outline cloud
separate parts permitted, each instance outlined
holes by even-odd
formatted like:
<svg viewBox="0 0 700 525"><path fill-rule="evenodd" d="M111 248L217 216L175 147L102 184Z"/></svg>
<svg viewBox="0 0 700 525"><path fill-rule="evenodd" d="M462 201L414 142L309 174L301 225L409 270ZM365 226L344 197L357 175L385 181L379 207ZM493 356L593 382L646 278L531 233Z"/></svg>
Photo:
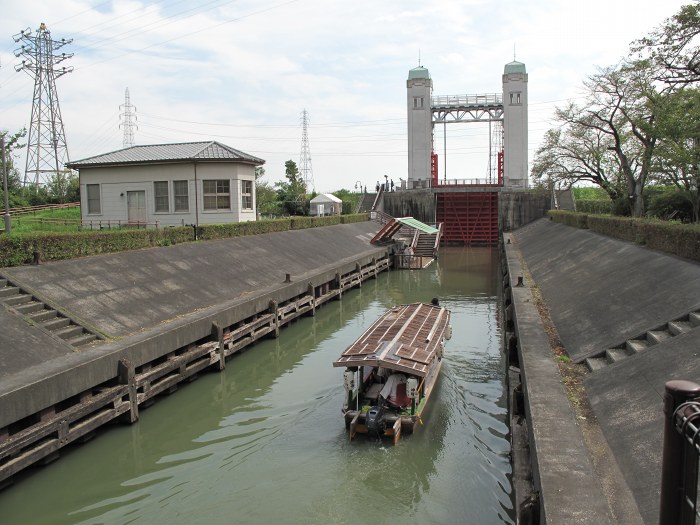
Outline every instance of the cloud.
<svg viewBox="0 0 700 525"><path fill-rule="evenodd" d="M12 34L46 21L54 37L75 39L65 50L76 54L69 62L76 70L56 81L71 157L75 159L120 148L119 110L127 86L138 115L137 143L215 139L267 159L267 179L281 180L286 159L298 161L301 145L300 112L306 107L312 120L309 130L316 188L325 191L352 187L360 178L370 186L386 172L398 180L406 171L406 80L408 71L421 61L430 70L436 95L500 92L504 64L515 56L526 64L529 75L530 117L530 148L533 152L557 102L576 96L583 79L598 67L613 63L626 53L629 44L676 11L682 2L675 0L662 3L650 0L575 4L544 0L503 2L439 0L427 4L413 0L330 2L322 0L215 0L205 3L132 1L100 2L96 7L86 0L69 0L60 3L25 0L4 11L0 24L0 125L12 131L29 124L33 83L28 76L15 73ZM449 169L457 177L481 176L489 159L482 151L483 132L479 127L456 128Z"/></svg>

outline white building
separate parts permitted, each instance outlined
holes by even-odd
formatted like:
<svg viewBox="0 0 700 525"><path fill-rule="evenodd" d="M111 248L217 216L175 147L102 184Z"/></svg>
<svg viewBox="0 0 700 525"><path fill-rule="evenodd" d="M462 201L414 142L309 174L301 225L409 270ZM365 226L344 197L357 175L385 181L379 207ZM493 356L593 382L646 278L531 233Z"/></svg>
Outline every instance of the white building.
<svg viewBox="0 0 700 525"><path fill-rule="evenodd" d="M504 187L511 189L527 189L528 185L528 94L527 89L528 77L524 63L514 61L505 65L502 78L503 90L504 163Z"/></svg>
<svg viewBox="0 0 700 525"><path fill-rule="evenodd" d="M420 187L422 181L428 181L431 176L431 154L433 150L433 126L431 102L432 92L432 82L429 72L425 67L420 66L410 70L407 82L408 161L408 175L409 187Z"/></svg>
<svg viewBox="0 0 700 525"><path fill-rule="evenodd" d="M331 194L320 194L310 200L310 216L320 216L341 215L342 211L342 200Z"/></svg>
<svg viewBox="0 0 700 525"><path fill-rule="evenodd" d="M112 222L166 226L213 224L256 220L255 167L262 165L265 161L215 141L136 146L68 163L67 167L79 170L81 209L82 220L101 223Z"/></svg>

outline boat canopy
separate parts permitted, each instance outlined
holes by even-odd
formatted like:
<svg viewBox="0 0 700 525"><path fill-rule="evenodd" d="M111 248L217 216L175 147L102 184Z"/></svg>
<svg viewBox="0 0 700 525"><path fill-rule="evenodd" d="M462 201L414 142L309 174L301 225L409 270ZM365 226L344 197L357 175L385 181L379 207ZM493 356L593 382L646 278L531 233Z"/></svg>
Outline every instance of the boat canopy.
<svg viewBox="0 0 700 525"><path fill-rule="evenodd" d="M433 364L436 353L443 341L446 330L449 324L450 311L442 307L423 303L414 303L396 306L388 310L376 321L351 345L343 352L340 358L333 363L333 367L377 366L407 373L424 378Z"/></svg>

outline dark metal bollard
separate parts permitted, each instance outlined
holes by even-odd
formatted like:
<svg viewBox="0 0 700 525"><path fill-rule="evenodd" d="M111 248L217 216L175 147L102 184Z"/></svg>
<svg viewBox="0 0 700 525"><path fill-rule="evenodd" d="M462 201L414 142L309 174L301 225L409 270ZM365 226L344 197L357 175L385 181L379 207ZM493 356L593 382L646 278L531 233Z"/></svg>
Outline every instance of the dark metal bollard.
<svg viewBox="0 0 700 525"><path fill-rule="evenodd" d="M684 403L700 397L700 385L685 380L673 380L667 382L665 386L664 403L664 412L665 416L660 503L659 525L680 525L684 523L695 523L694 516L688 521L681 521L682 516L686 514L687 504L684 500L684 488L686 492L690 490L697 493L697 487L684 487L685 466L690 462L685 457L685 437L676 427L674 414L679 406ZM692 460L697 463L698 459L696 455Z"/></svg>
<svg viewBox="0 0 700 525"><path fill-rule="evenodd" d="M40 265L41 263L41 252L37 250L34 250L33 253L33 264L36 265Z"/></svg>

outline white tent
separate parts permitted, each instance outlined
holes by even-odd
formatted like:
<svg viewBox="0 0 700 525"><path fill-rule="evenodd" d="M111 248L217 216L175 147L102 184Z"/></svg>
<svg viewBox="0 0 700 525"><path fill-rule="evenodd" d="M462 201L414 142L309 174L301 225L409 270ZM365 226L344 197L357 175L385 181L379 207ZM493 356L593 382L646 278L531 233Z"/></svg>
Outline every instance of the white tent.
<svg viewBox="0 0 700 525"><path fill-rule="evenodd" d="M315 216L321 216L340 215L342 211L342 200L331 194L320 194L310 200L310 215Z"/></svg>

